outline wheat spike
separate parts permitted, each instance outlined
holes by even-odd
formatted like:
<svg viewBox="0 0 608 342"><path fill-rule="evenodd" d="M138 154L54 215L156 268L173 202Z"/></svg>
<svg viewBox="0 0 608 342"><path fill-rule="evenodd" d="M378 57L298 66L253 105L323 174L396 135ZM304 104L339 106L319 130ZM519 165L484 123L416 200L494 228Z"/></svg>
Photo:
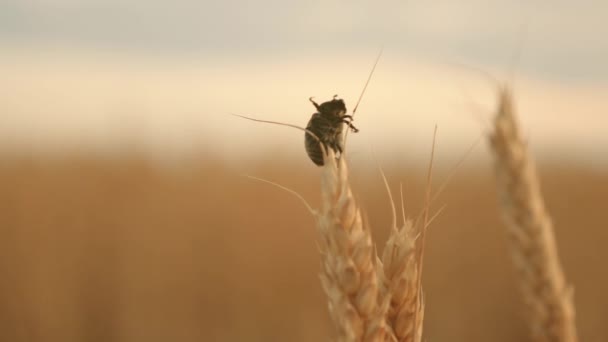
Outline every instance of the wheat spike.
<svg viewBox="0 0 608 342"><path fill-rule="evenodd" d="M384 275L383 291L387 292L391 299L387 319L388 323L392 328L398 341L420 342L422 335L422 326L424 314L424 304L422 300L422 293L419 283L420 270L416 255L415 238L413 234L413 227L411 221L406 221L403 227L398 229L394 227L391 232L383 253L382 260Z"/></svg>
<svg viewBox="0 0 608 342"><path fill-rule="evenodd" d="M338 161L330 148L327 153L322 171L321 185L322 189L322 202L318 218L318 227L321 237L322 263L320 276L323 288L328 297L329 312L335 324L339 341L390 341L394 340L385 320L389 300L380 297L378 282L376 257L369 228L364 224L360 210L354 198L348 182L348 169L342 157Z"/></svg>
<svg viewBox="0 0 608 342"><path fill-rule="evenodd" d="M500 90L498 107L494 123L494 130L489 138L495 162L495 169L501 207L509 238L509 245L515 267L517 271L526 309L527 321L533 341L544 342L575 342L577 339L572 288L568 286L559 260L552 222L545 208L534 162L521 136L515 116L512 97L508 88L504 87Z"/></svg>
<svg viewBox="0 0 608 342"><path fill-rule="evenodd" d="M416 255L416 239L412 221L406 219L402 188L401 192L401 210L403 218L403 226L398 229L395 205L389 185L384 172L380 169L381 174L391 206L392 216L392 223L389 238L383 251L382 260L377 260L378 272L381 280L380 285L381 297L389 302L389 307L386 316L387 323L391 328L397 341L421 341L424 304L421 300L421 293L419 285L420 270Z"/></svg>

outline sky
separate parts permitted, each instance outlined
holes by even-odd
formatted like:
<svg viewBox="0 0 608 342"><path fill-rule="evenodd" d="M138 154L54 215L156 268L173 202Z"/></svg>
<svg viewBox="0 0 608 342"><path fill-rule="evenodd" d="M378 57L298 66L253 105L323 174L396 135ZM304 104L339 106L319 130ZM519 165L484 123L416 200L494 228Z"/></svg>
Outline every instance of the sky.
<svg viewBox="0 0 608 342"><path fill-rule="evenodd" d="M352 110L381 45L385 51L355 119L362 130L352 149L366 155L368 150L414 152L427 147L434 124L438 124L446 146L456 154L478 138L491 116L494 98L492 86L479 70L514 81L521 116L531 140L542 153L575 158L585 155L588 161L607 154L608 142L603 133L608 125L608 39L608 2L602 1L304 1L149 1L3 0L0 4L0 103L0 145L5 151L54 147L58 149L115 149L131 143L160 154L196 153L199 149L213 150L239 158L252 151L301 149L300 133L238 121L226 114L234 113L304 125L313 110L307 98L314 95L320 102L338 93Z"/></svg>
<svg viewBox="0 0 608 342"><path fill-rule="evenodd" d="M382 44L394 47L405 54L435 55L441 58L457 56L462 59L501 64L518 49L522 49L523 59L518 67L525 69L529 64L540 74L568 79L607 81L608 67L603 63L608 57L608 44L604 38L608 32L608 4L604 1L480 1L284 1L272 0L250 1L193 1L93 0L87 1L65 0L5 0L0 3L0 36L5 42L63 44L154 53L215 55L304 53L315 54L353 49L373 49Z"/></svg>

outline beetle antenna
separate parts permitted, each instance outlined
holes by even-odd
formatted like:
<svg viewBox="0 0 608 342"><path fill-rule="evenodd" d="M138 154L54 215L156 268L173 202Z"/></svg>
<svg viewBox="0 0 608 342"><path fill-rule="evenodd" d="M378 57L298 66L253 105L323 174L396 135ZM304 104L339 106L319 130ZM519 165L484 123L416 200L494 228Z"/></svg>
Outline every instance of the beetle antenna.
<svg viewBox="0 0 608 342"><path fill-rule="evenodd" d="M300 126L291 124L273 121L257 119L237 114L232 113L228 113L231 115L242 118L248 120L258 122L271 124L289 127L298 129L303 131L307 134L313 137L317 142L321 143L320 139L316 134L309 130Z"/></svg>
<svg viewBox="0 0 608 342"><path fill-rule="evenodd" d="M310 97L309 100L315 107L318 111L319 109L319 105L312 99L315 97Z"/></svg>

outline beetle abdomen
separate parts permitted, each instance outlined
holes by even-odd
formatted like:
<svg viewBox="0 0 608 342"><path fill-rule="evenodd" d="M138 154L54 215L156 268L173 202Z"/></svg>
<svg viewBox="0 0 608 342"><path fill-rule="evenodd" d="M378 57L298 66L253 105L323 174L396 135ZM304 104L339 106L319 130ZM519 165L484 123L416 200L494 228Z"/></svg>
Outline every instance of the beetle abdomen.
<svg viewBox="0 0 608 342"><path fill-rule="evenodd" d="M324 161L323 150L320 144L324 145L325 149L331 148L335 153L342 152L342 123L343 122L329 119L316 112L310 119L306 128L313 133L320 141L320 142L314 137L307 133L305 135L305 148L309 157L316 165L320 166L324 165Z"/></svg>

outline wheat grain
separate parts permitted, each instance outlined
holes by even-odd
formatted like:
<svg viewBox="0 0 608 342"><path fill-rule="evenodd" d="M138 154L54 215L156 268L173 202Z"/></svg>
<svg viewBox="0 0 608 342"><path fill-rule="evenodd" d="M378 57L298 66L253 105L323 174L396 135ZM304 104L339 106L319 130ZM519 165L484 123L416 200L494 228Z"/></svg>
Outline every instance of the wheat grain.
<svg viewBox="0 0 608 342"><path fill-rule="evenodd" d="M521 136L515 117L512 97L508 88L504 87L499 92L499 102L494 124L494 131L489 138L494 157L500 202L509 237L509 242L514 264L519 276L519 281L526 308L527 321L533 341L546 342L577 342L572 288L567 285L558 256L552 223L544 205L535 165Z"/></svg>

